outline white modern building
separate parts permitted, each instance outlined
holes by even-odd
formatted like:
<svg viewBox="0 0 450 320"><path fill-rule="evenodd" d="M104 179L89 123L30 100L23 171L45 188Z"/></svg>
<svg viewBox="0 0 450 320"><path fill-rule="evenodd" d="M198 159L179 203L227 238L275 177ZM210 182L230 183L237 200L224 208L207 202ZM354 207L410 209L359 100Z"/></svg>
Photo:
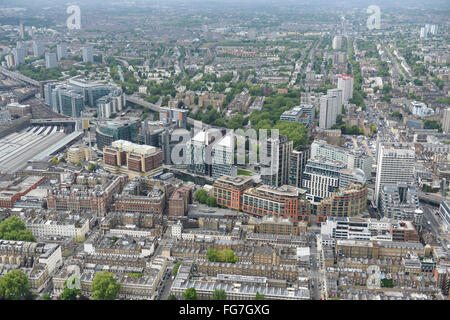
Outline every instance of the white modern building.
<svg viewBox="0 0 450 320"><path fill-rule="evenodd" d="M335 241L339 239L350 240L367 240L388 241L392 241L392 235L390 232L391 224L388 219L379 220L365 219L353 217L352 218L346 217L329 217L321 226L321 233L322 245L328 245L335 246Z"/></svg>
<svg viewBox="0 0 450 320"><path fill-rule="evenodd" d="M89 47L83 47L82 50L83 62L86 63L90 62L92 63L94 62L93 55L93 47L91 46L87 46Z"/></svg>
<svg viewBox="0 0 450 320"><path fill-rule="evenodd" d="M343 103L345 103L349 101L353 96L354 78L352 75L342 74L338 76L338 89L341 89L343 92Z"/></svg>
<svg viewBox="0 0 450 320"><path fill-rule="evenodd" d="M373 160L369 155L359 152L328 144L325 140L315 140L311 145L311 158L318 156L323 156L330 160L335 160L343 162L347 164L347 168L352 169L358 168L364 171L366 178L369 178L371 175Z"/></svg>
<svg viewBox="0 0 450 320"><path fill-rule="evenodd" d="M344 103L343 98L343 91L342 89L338 89L334 88L336 89L330 89L327 91L327 95L330 96L336 96L337 98L337 115L341 114L342 112L342 104Z"/></svg>
<svg viewBox="0 0 450 320"><path fill-rule="evenodd" d="M46 52L45 55L45 61L46 67L47 69L51 68L55 68L58 67L57 58L57 57L56 53L50 52Z"/></svg>
<svg viewBox="0 0 450 320"><path fill-rule="evenodd" d="M335 35L332 42L332 46L333 50L339 50L341 48L342 42L342 36L339 35Z"/></svg>
<svg viewBox="0 0 450 320"><path fill-rule="evenodd" d="M27 52L26 48L14 48L12 52L13 53L15 65L16 67L25 62L25 58L27 54Z"/></svg>
<svg viewBox="0 0 450 320"><path fill-rule="evenodd" d="M33 40L33 55L37 57L39 57L43 55L45 51L45 49L43 45L39 42L35 40L34 42Z"/></svg>
<svg viewBox="0 0 450 320"><path fill-rule="evenodd" d="M336 124L336 120L338 113L338 96L334 95L321 96L320 101L319 127L322 129L329 129Z"/></svg>
<svg viewBox="0 0 450 320"><path fill-rule="evenodd" d="M67 46L63 45L57 45L57 55L58 61L63 59L67 57L68 57L68 50Z"/></svg>
<svg viewBox="0 0 450 320"><path fill-rule="evenodd" d="M434 110L432 109L427 107L425 103L416 101L411 101L410 104L409 109L412 113L414 115L421 117L434 115Z"/></svg>
<svg viewBox="0 0 450 320"><path fill-rule="evenodd" d="M386 185L395 185L400 182L403 183L410 184L414 183L415 150L413 145L411 144L395 142L387 142L381 143L378 155L375 189L375 201L378 206L381 188Z"/></svg>
<svg viewBox="0 0 450 320"><path fill-rule="evenodd" d="M226 175L227 176L237 176L237 167L233 166L234 158L234 134L228 134L221 139L218 143L213 146L212 155L212 178L216 179Z"/></svg>

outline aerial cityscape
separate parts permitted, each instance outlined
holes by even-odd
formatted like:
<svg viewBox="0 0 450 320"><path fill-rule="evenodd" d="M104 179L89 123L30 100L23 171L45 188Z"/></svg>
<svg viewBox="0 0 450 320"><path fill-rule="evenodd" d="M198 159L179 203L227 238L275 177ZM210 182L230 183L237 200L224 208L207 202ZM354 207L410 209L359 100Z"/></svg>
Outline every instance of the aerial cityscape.
<svg viewBox="0 0 450 320"><path fill-rule="evenodd" d="M450 300L450 2L445 0L418 1L326 0L159 0L109 1L13 0L0 2L0 300Z"/></svg>

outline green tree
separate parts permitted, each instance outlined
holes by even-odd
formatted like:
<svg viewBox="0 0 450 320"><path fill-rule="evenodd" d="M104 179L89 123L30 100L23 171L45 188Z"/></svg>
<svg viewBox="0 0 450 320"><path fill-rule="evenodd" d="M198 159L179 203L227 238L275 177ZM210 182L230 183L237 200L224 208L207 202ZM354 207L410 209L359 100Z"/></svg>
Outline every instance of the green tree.
<svg viewBox="0 0 450 320"><path fill-rule="evenodd" d="M121 286L114 277L113 274L107 271L96 273L91 287L93 299L96 300L114 300L116 297L121 287Z"/></svg>
<svg viewBox="0 0 450 320"><path fill-rule="evenodd" d="M201 189L197 191L194 196L197 201L201 203L206 203L208 196L207 192L203 189Z"/></svg>
<svg viewBox="0 0 450 320"><path fill-rule="evenodd" d="M192 287L193 288L188 288L183 294L184 299L187 300L196 300L198 299L196 289Z"/></svg>
<svg viewBox="0 0 450 320"><path fill-rule="evenodd" d="M70 288L67 285L67 281L72 281L72 285L73 284L75 283L75 279L69 280L69 279L64 282L64 289L62 294L61 295L61 299L64 300L77 300L77 297L82 294L81 293L80 289Z"/></svg>
<svg viewBox="0 0 450 320"><path fill-rule="evenodd" d="M173 275L176 276L178 272L179 268L181 264L181 262L177 262L174 266L173 271Z"/></svg>
<svg viewBox="0 0 450 320"><path fill-rule="evenodd" d="M177 300L176 296L172 293L170 293L167 299L168 300Z"/></svg>
<svg viewBox="0 0 450 320"><path fill-rule="evenodd" d="M306 145L308 137L308 132L304 125L296 122L282 121L278 121L273 128L279 130L281 135L287 136L288 140L293 141L294 148Z"/></svg>
<svg viewBox="0 0 450 320"><path fill-rule="evenodd" d="M214 261L223 262L235 263L238 261L238 257L235 254L233 250L229 249L225 249L218 251L214 248L211 248L207 250L206 254L206 258L210 261L216 262Z"/></svg>
<svg viewBox="0 0 450 320"><path fill-rule="evenodd" d="M96 169L96 165L91 163L88 168L89 171L94 171Z"/></svg>
<svg viewBox="0 0 450 320"><path fill-rule="evenodd" d="M259 293L258 291L255 296L255 300L265 300L265 296L264 295Z"/></svg>
<svg viewBox="0 0 450 320"><path fill-rule="evenodd" d="M18 269L9 271L6 275L0 278L0 296L7 300L22 300L29 296L30 292L29 284L27 275L22 271Z"/></svg>
<svg viewBox="0 0 450 320"><path fill-rule="evenodd" d="M81 162L77 162L76 166L81 168L82 166Z"/></svg>
<svg viewBox="0 0 450 320"><path fill-rule="evenodd" d="M215 207L217 206L216 199L215 197L209 196L208 195L206 202L207 206L211 207Z"/></svg>
<svg viewBox="0 0 450 320"><path fill-rule="evenodd" d="M226 296L226 291L222 289L217 289L213 292L212 296L212 300L226 300L227 294Z"/></svg>
<svg viewBox="0 0 450 320"><path fill-rule="evenodd" d="M207 259L210 261L218 261L218 254L216 249L215 248L211 248L207 250L206 255Z"/></svg>
<svg viewBox="0 0 450 320"><path fill-rule="evenodd" d="M0 239L6 240L27 241L32 242L36 242L36 239L28 229L26 229L25 224L20 218L13 216L5 220L0 223Z"/></svg>

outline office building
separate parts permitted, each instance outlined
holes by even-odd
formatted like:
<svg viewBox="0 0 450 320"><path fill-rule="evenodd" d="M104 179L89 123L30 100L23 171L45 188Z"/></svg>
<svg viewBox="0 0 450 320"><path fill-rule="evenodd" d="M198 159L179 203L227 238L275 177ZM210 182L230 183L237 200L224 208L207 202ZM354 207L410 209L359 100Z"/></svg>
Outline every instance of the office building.
<svg viewBox="0 0 450 320"><path fill-rule="evenodd" d="M329 160L333 160L340 161L347 164L347 169L354 169L358 168L364 171L366 178L367 179L371 177L373 158L361 151L351 150L329 144L323 140L315 140L311 145L311 158L318 156L324 156Z"/></svg>
<svg viewBox="0 0 450 320"><path fill-rule="evenodd" d="M270 159L270 161L263 161L261 165L261 175L262 183L272 186L277 187L288 184L289 178L289 166L290 158L293 148L293 142L288 140L286 136L281 135L277 138L267 138L267 154L262 156L267 160Z"/></svg>
<svg viewBox="0 0 450 320"><path fill-rule="evenodd" d="M21 64L25 62L25 58L27 54L27 52L26 48L14 48L12 51L14 58L15 66L17 67Z"/></svg>
<svg viewBox="0 0 450 320"><path fill-rule="evenodd" d="M50 52L46 52L45 55L45 64L47 69L51 68L55 68L58 67L57 58L56 53Z"/></svg>
<svg viewBox="0 0 450 320"><path fill-rule="evenodd" d="M214 144L218 142L217 138L221 136L220 130L214 129L208 129L210 130L203 129L194 135L186 144L187 147L186 152L186 161L188 166L188 170L192 172L208 176L211 176L212 172L212 149Z"/></svg>
<svg viewBox="0 0 450 320"><path fill-rule="evenodd" d="M267 185L261 185L263 186L249 188L244 191L242 198L242 211L246 213L255 215L260 217L277 215L286 218L288 218L295 222L302 221L310 221L310 216L311 210L309 202L305 198L306 191L289 185L285 185L278 187L274 187Z"/></svg>
<svg viewBox="0 0 450 320"><path fill-rule="evenodd" d="M234 149L235 145L234 140L235 138L233 134L227 134L213 146L212 151L212 177L215 179L219 178L223 176L237 176L237 168L233 165L234 161Z"/></svg>
<svg viewBox="0 0 450 320"><path fill-rule="evenodd" d="M97 113L101 116L111 115L112 113L120 111L125 106L125 96L120 88L114 85L91 82L81 79L71 79L66 83L48 83L44 85L44 96L46 104L54 111L58 113L62 113L69 116L79 117L85 106L92 108L97 108ZM56 54L52 53L51 64L56 62Z"/></svg>
<svg viewBox="0 0 450 320"><path fill-rule="evenodd" d="M84 108L83 100L83 96L79 92L66 87L62 87L56 90L57 95L57 99L58 112L71 117L81 117L81 112Z"/></svg>
<svg viewBox="0 0 450 320"><path fill-rule="evenodd" d="M337 106L337 115L338 115L342 114L343 96L343 90L341 89L330 89L327 91L327 95L330 96L336 96Z"/></svg>
<svg viewBox="0 0 450 320"><path fill-rule="evenodd" d="M121 92L121 88L113 84L105 84L96 82L92 82L87 80L77 78L77 79L68 79L68 85L72 88L79 91L83 96L85 105L92 108L96 108L97 106L96 104L97 100L111 93L120 90Z"/></svg>
<svg viewBox="0 0 450 320"><path fill-rule="evenodd" d="M309 145L304 147L300 146L291 152L289 166L289 173L288 184L298 188L302 188L303 173L305 169L307 161L310 157L311 149Z"/></svg>
<svg viewBox="0 0 450 320"><path fill-rule="evenodd" d="M421 230L423 223L423 212L419 206L419 200L417 192L414 186L401 183L390 185L384 185L381 189L379 201L379 211L382 216L399 220L407 220L412 221L418 230Z"/></svg>
<svg viewBox="0 0 450 320"><path fill-rule="evenodd" d="M124 140L119 140L112 142L111 146L106 146L103 148L104 168L108 171L115 174L126 174L129 178L142 177L152 177L162 172L162 151L152 146L140 145Z"/></svg>
<svg viewBox="0 0 450 320"><path fill-rule="evenodd" d="M415 115L419 117L422 117L434 115L434 110L430 108L427 107L425 103L417 101L411 101L409 107L409 109L413 115Z"/></svg>
<svg viewBox="0 0 450 320"><path fill-rule="evenodd" d="M367 185L358 183L352 183L349 187L340 189L332 194L330 198L323 199L320 203L317 204L316 214L318 218L318 222L325 221L329 216L340 217L353 217L361 214L366 210L368 190Z"/></svg>
<svg viewBox="0 0 450 320"><path fill-rule="evenodd" d="M352 75L342 74L338 76L338 89L341 89L343 93L343 103L347 103L353 96L354 81L354 77Z"/></svg>
<svg viewBox="0 0 450 320"><path fill-rule="evenodd" d="M126 95L123 93L121 88L115 88L108 94L96 100L97 110L97 118L109 118L113 115L117 115L124 108L126 104Z"/></svg>
<svg viewBox="0 0 450 320"><path fill-rule="evenodd" d="M415 153L414 146L410 144L394 142L388 142L384 143L381 143L378 154L375 189L375 199L377 207L381 190L385 185L394 185L399 182L401 183L410 184L414 183L414 167Z"/></svg>
<svg viewBox="0 0 450 320"><path fill-rule="evenodd" d="M92 63L94 62L93 53L93 47L91 46L87 46L89 47L84 47L82 48L82 52L83 62L86 63Z"/></svg>
<svg viewBox="0 0 450 320"><path fill-rule="evenodd" d="M360 240L373 241L377 240L384 241L392 241L392 236L390 232L391 224L387 221L374 221L370 219L365 219L353 217L354 218L344 217L329 217L326 222L321 224L321 234L322 244L325 245L335 246L337 240Z"/></svg>
<svg viewBox="0 0 450 320"><path fill-rule="evenodd" d="M320 100L319 126L322 129L329 129L336 124L336 121L338 113L338 95L327 95L321 97Z"/></svg>
<svg viewBox="0 0 450 320"><path fill-rule="evenodd" d="M98 122L96 130L96 134L97 150L103 150L103 148L111 145L115 141L120 140L124 140L132 142L137 143L137 139L139 128L139 118L121 118L119 119L107 120Z"/></svg>
<svg viewBox="0 0 450 320"><path fill-rule="evenodd" d="M80 117L81 112L84 108L84 99L80 91L66 85L55 83L49 83L44 86L44 94L46 103L48 104L53 111L64 114L68 116L75 117Z"/></svg>
<svg viewBox="0 0 450 320"><path fill-rule="evenodd" d="M305 189L308 199L314 202L320 202L322 199L331 197L334 191L339 188L340 171L347 168L343 162L329 160L322 156L317 156L319 157L312 158L307 161L303 175L303 189Z"/></svg>
<svg viewBox="0 0 450 320"><path fill-rule="evenodd" d="M57 55L58 61L63 60L63 59L68 57L68 50L67 46L63 45L57 45Z"/></svg>
<svg viewBox="0 0 450 320"><path fill-rule="evenodd" d="M160 120L164 122L165 123L169 123L173 121L177 121L179 129L180 128L186 128L187 126L187 121L189 110L187 109L161 107L159 112L160 116Z"/></svg>
<svg viewBox="0 0 450 320"><path fill-rule="evenodd" d="M217 206L223 206L231 209L238 210L241 208L242 198L243 192L247 189L253 186L253 180L251 177L243 176L234 177L230 176L222 176L214 181L213 188L213 194L216 199Z"/></svg>
<svg viewBox="0 0 450 320"><path fill-rule="evenodd" d="M298 122L306 126L306 127L310 127L313 123L315 118L315 109L313 105L301 105L295 107L290 110L286 111L280 116L280 120L288 121L293 122Z"/></svg>

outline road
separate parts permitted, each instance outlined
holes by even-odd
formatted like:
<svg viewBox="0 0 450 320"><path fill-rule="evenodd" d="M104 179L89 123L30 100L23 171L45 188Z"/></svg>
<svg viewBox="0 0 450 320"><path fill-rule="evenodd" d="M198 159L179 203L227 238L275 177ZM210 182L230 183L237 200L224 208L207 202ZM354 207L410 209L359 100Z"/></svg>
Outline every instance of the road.
<svg viewBox="0 0 450 320"><path fill-rule="evenodd" d="M311 299L314 300L319 300L321 297L321 293L320 291L321 287L321 283L323 283L323 277L320 269L321 269L319 264L318 263L318 258L320 253L318 251L316 240L315 240L311 242L310 256L311 258L311 270L308 272L311 280L311 283L314 287L311 288ZM315 235L313 238L316 239Z"/></svg>
<svg viewBox="0 0 450 320"><path fill-rule="evenodd" d="M427 205L422 204L422 208L424 212L424 219L423 224L425 228L429 229L436 238L443 246L447 247L448 244L450 244L450 238L449 234L444 232L441 228L440 216L435 215L435 213L437 209L434 207ZM427 224L429 220L430 224Z"/></svg>

